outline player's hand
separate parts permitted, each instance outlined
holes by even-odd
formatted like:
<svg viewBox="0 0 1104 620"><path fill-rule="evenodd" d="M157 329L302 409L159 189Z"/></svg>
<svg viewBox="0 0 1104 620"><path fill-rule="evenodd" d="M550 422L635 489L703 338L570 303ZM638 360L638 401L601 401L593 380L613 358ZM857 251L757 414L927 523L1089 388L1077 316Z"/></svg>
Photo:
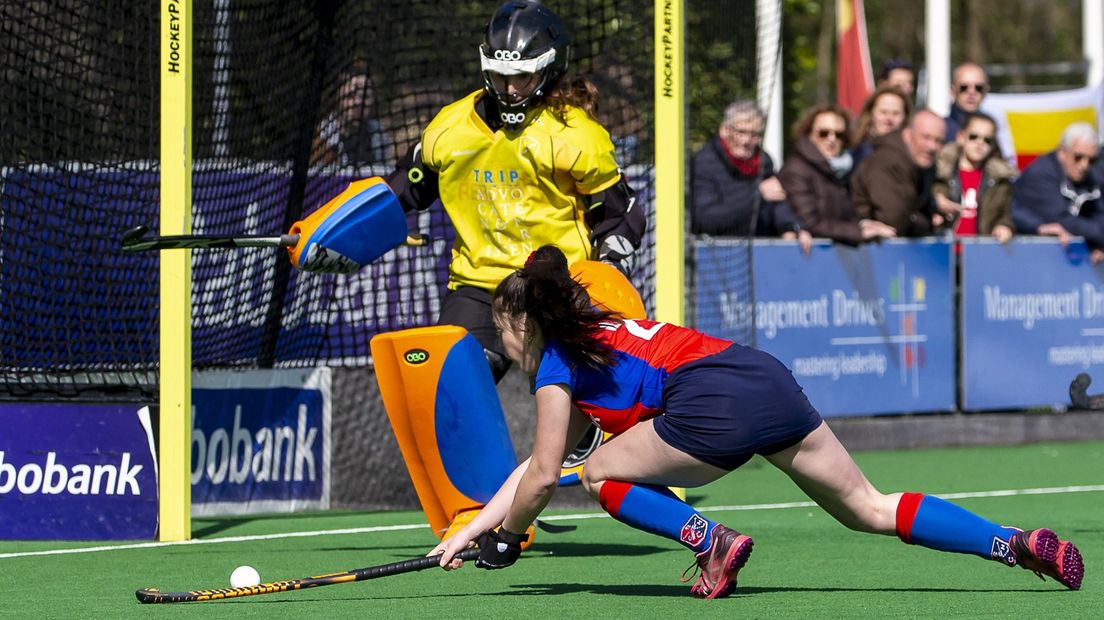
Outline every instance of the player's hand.
<svg viewBox="0 0 1104 620"><path fill-rule="evenodd" d="M528 533L517 534L503 529L489 530L480 535L477 541L480 552L475 564L478 568L491 569L501 569L513 565L521 554L521 543L528 539Z"/></svg>
<svg viewBox="0 0 1104 620"><path fill-rule="evenodd" d="M474 546L474 542L462 536L455 535L441 541L436 547L427 554L427 556L440 556L439 565L446 570L454 570L460 568L463 564L463 560L454 557L457 553L466 548Z"/></svg>
<svg viewBox="0 0 1104 620"><path fill-rule="evenodd" d="M615 267L627 278L631 276L634 265L634 248L625 237L618 235L610 235L602 241L598 254L598 259Z"/></svg>

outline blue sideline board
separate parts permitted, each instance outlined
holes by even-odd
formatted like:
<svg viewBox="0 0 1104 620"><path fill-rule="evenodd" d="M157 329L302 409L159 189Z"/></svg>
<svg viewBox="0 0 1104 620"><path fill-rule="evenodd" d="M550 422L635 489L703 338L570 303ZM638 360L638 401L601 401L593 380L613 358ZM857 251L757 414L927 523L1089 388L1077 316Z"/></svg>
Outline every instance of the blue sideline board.
<svg viewBox="0 0 1104 620"><path fill-rule="evenodd" d="M1095 381L1089 393L1101 392L1104 381L1104 265L1091 266L1088 247L1080 240L1064 248L1055 240L1046 238L1017 238L1016 242L1001 246L985 238L963 244L961 316L963 339L963 408L967 410L991 410L1042 407L1063 409L1070 405L1069 384L1080 372L1088 373Z"/></svg>
<svg viewBox="0 0 1104 620"><path fill-rule="evenodd" d="M952 244L934 238L871 244L856 248L827 243L815 243L810 256L803 255L793 242L755 241L752 248L754 301L748 299L744 277L738 270L708 269L709 265L739 264L746 246L738 242L695 242L695 327L712 335L737 339L754 315L756 345L781 360L792 371L815 407L826 417L954 410L955 406L955 347Z"/></svg>

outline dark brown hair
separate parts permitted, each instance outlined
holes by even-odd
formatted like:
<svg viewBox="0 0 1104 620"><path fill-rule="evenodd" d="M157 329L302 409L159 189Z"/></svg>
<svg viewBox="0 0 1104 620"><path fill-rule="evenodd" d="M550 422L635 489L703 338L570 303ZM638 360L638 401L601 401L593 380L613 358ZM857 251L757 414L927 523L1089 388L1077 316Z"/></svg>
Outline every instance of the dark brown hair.
<svg viewBox="0 0 1104 620"><path fill-rule="evenodd" d="M557 341L573 360L595 367L608 367L614 363L614 352L596 337L602 322L621 317L615 313L599 309L593 305L584 287L571 277L565 255L555 246L545 245L533 252L522 269L515 271L500 282L494 293L492 304L493 312L505 316L514 325L524 316L539 327L546 342Z"/></svg>
<svg viewBox="0 0 1104 620"><path fill-rule="evenodd" d="M816 117L822 114L830 113L838 116L844 121L844 134L841 141L845 150L851 145L850 134L848 128L850 124L850 116L846 110L836 104L826 103L822 103L809 108L793 126L793 136L795 140L805 137L809 137Z"/></svg>

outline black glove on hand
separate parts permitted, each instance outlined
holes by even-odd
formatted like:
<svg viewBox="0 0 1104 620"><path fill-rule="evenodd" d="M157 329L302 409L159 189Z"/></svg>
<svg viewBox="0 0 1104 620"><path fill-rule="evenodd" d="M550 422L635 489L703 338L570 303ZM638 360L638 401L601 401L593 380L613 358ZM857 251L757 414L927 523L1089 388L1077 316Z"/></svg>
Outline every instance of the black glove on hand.
<svg viewBox="0 0 1104 620"><path fill-rule="evenodd" d="M503 529L498 530L489 530L480 535L477 540L477 545L481 551L475 563L476 567L487 569L501 569L510 566L516 562L521 552L521 543L528 540L528 533L516 534Z"/></svg>

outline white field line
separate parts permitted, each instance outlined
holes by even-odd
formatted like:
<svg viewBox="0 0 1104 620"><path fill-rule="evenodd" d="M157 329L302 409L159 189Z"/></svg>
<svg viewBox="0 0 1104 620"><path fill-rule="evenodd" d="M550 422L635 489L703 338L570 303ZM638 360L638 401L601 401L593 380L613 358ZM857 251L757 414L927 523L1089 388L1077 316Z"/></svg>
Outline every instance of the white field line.
<svg viewBox="0 0 1104 620"><path fill-rule="evenodd" d="M41 556L74 554L135 549L143 549L193 545L201 545L322 536L359 534L428 528L426 523L399 525L341 529L227 537L170 542L156 542L23 552L0 553L0 559ZM1079 493L1104 491L1104 485L1083 485L1075 486L1001 490L934 494L945 499L956 499ZM817 506L813 501L717 506L696 508L701 512L727 512L801 508ZM572 521L610 517L606 512L594 512L562 515L551 515L540 518L545 521Z"/></svg>

